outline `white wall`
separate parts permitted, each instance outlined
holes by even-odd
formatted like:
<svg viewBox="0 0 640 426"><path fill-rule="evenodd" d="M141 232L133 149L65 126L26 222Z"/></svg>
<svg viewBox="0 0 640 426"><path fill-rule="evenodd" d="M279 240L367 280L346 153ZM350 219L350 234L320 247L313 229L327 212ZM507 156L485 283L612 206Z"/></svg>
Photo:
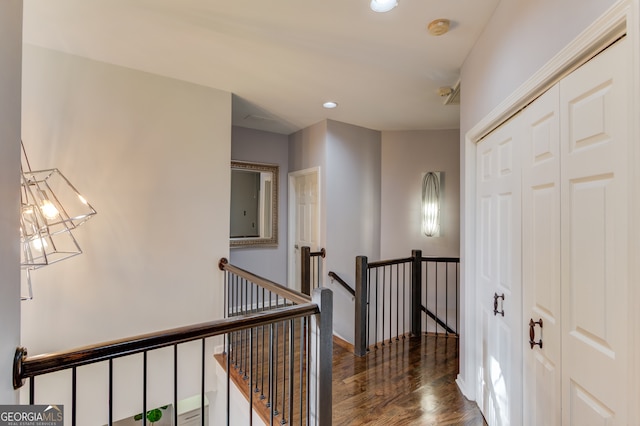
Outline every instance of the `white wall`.
<svg viewBox="0 0 640 426"><path fill-rule="evenodd" d="M424 256L459 256L459 221L460 191L459 130L448 130L402 131L382 131L381 254L382 259L390 259L410 256L413 249L421 249ZM422 175L429 171L442 171L441 216L441 231L439 237L428 237L423 234L421 228Z"/></svg>
<svg viewBox="0 0 640 426"><path fill-rule="evenodd" d="M458 382L467 397L474 399L476 354L473 341L475 298L472 279L467 277L467 265L471 266L474 239L471 226L472 216L465 213L473 208L466 200L473 200L473 186L475 171L473 147L465 144L465 134L477 123L500 105L503 101L616 1L614 0L515 0L500 2L490 22L465 61L461 70L461 124L460 128L461 158L461 252L462 264L461 323L462 327L460 373Z"/></svg>
<svg viewBox="0 0 640 426"><path fill-rule="evenodd" d="M278 247L232 248L230 255L230 263L239 267L246 269L263 277L284 285L287 283L287 259L288 211L287 207L288 191L288 136L274 133L238 127L232 127L231 159L235 160L275 164L279 165L278 206Z"/></svg>
<svg viewBox="0 0 640 426"><path fill-rule="evenodd" d="M97 215L75 232L84 254L36 271L33 275L35 299L22 305L22 341L31 355L222 318L222 274L217 268L218 258L228 257L231 119L231 94L192 84L31 46L25 46L23 76L23 138L33 169L58 167L98 211ZM140 412L139 374L139 358L129 362L119 361L115 379L122 408L116 419ZM153 390L172 380L166 367L172 355L166 351L150 356ZM183 374L180 399L199 391L198 372ZM197 366L200 347L198 343L181 347L181 362ZM99 387L91 377L104 377L97 368L82 370L90 386ZM90 400L87 406L96 405L92 416L104 415L105 402ZM83 397L89 399L106 391L84 388ZM163 402L166 395L151 395L149 405Z"/></svg>
<svg viewBox="0 0 640 426"><path fill-rule="evenodd" d="M16 348L20 343L20 264L18 227L19 219L19 186L21 99L22 0L10 0L0 2L0 77L0 206L0 282L0 404L12 404L17 402L17 395L12 386L12 361Z"/></svg>

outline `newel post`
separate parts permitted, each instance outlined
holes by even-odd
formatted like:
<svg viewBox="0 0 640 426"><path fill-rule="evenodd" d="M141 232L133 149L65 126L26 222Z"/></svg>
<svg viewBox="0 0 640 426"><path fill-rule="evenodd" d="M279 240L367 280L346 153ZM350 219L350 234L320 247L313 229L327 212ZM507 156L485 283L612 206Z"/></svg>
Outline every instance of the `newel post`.
<svg viewBox="0 0 640 426"><path fill-rule="evenodd" d="M312 301L318 305L320 309L320 313L315 320L315 329L319 336L316 350L317 356L316 379L317 404L311 411L315 412L316 424L323 426L331 426L332 422L332 369L333 347L333 294L331 290L327 288L315 288L312 294Z"/></svg>
<svg viewBox="0 0 640 426"><path fill-rule="evenodd" d="M300 248L301 258L300 268L301 274L301 292L307 295L311 295L311 250L309 246L304 246Z"/></svg>
<svg viewBox="0 0 640 426"><path fill-rule="evenodd" d="M366 256L356 256L355 286L355 315L354 352L356 356L365 356L367 349L367 284L368 260Z"/></svg>
<svg viewBox="0 0 640 426"><path fill-rule="evenodd" d="M412 266L411 289L411 332L412 336L421 336L421 327L422 323L421 318L422 284L422 250L412 250Z"/></svg>

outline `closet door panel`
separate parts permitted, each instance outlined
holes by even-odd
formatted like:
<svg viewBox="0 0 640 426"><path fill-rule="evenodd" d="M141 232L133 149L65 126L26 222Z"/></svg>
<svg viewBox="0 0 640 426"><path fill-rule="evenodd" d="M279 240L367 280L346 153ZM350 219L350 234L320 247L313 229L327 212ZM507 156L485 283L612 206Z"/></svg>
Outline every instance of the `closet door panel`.
<svg viewBox="0 0 640 426"><path fill-rule="evenodd" d="M546 426L559 425L561 421L561 372L560 251L560 171L559 88L557 84L526 108L523 114L524 129L522 171L522 195L523 201L522 218L523 330L525 335L523 359L524 383L524 424ZM534 333L533 341L540 344L529 344L531 327ZM533 327L528 326L534 320Z"/></svg>
<svg viewBox="0 0 640 426"><path fill-rule="evenodd" d="M563 409L564 423L569 424L627 424L626 384L628 379L628 239L629 207L627 198L628 178L628 142L629 76L627 71L628 41L623 38L561 81L561 122L562 250L563 395L567 396Z"/></svg>
<svg viewBox="0 0 640 426"><path fill-rule="evenodd" d="M477 158L477 210L478 290L481 315L479 329L482 351L482 365L480 377L479 405L490 425L522 424L522 411L521 358L522 354L521 307L520 233L521 215L519 154L521 133L519 121L516 116L488 136L478 145Z"/></svg>

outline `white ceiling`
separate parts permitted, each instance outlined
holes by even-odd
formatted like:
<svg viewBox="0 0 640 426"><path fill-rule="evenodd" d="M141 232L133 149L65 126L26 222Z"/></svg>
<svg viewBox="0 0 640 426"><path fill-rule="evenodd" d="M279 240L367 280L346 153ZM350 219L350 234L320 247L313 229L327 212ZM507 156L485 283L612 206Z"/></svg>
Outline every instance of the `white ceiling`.
<svg viewBox="0 0 640 426"><path fill-rule="evenodd" d="M451 129L459 127L459 105L445 105L438 93L438 87L456 85L460 68L499 0L399 0L398 8L383 14L370 11L368 0L85 0L24 0L24 42L114 64L154 73L232 92L234 125L288 134L326 119L332 119L377 130ZM429 35L426 29L428 22L438 18L451 19L451 32L438 37ZM339 107L330 111L321 107L328 100L338 101Z"/></svg>

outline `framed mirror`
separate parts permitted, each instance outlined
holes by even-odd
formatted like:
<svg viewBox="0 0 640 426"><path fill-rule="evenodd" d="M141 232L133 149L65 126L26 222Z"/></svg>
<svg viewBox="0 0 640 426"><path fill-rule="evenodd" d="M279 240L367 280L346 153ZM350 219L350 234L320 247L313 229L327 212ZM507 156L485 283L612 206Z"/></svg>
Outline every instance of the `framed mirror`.
<svg viewBox="0 0 640 426"><path fill-rule="evenodd" d="M231 201L230 234L230 247L278 246L278 182L279 166L277 165L238 161L231 160Z"/></svg>

